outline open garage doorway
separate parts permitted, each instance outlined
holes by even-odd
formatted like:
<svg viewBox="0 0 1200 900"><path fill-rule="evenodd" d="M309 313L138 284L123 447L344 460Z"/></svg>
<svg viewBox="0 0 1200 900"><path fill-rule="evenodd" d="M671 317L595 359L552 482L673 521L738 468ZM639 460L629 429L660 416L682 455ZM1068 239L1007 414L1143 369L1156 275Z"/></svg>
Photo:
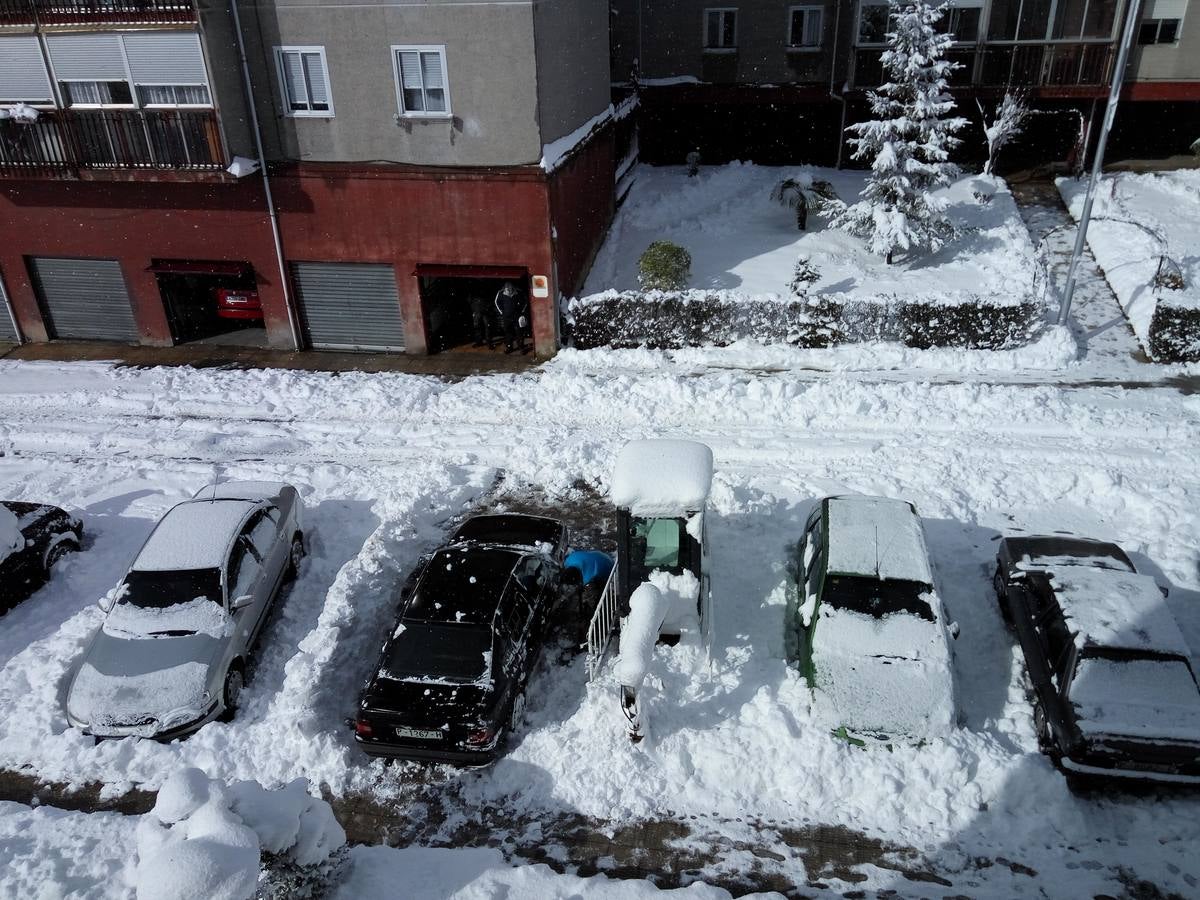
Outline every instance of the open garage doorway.
<svg viewBox="0 0 1200 900"><path fill-rule="evenodd" d="M529 308L529 281L527 269L518 267L489 267L420 265L416 271L429 338L428 345L430 353L447 352L486 352L502 353L505 348L505 336L495 300L505 282L511 280L524 307L523 345L529 349L532 345Z"/></svg>
<svg viewBox="0 0 1200 900"><path fill-rule="evenodd" d="M180 260L154 260L149 270L155 274L175 343L204 343L218 345L257 347L269 346L253 267L247 262Z"/></svg>

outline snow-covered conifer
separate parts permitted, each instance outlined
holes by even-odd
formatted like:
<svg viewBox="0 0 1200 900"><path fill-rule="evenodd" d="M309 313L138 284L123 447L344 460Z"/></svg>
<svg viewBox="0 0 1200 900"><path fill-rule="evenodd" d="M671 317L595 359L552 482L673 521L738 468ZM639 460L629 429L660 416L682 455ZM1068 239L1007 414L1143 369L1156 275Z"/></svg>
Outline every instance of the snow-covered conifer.
<svg viewBox="0 0 1200 900"><path fill-rule="evenodd" d="M951 183L959 171L949 160L949 151L960 142L953 134L966 124L965 118L948 116L956 104L947 90L947 77L958 65L943 58L953 38L936 30L946 7L921 0L892 0L893 29L888 36L888 49L881 55L886 82L868 96L874 119L849 126L854 159L871 159L871 175L857 203L850 205L830 200L825 207L832 225L867 239L871 250L891 260L893 252L921 249L938 250L958 233L945 214L946 201L930 194L933 188Z"/></svg>
<svg viewBox="0 0 1200 900"><path fill-rule="evenodd" d="M982 105L977 101L982 119L984 132L988 147L988 157L984 165L983 174L992 175L996 158L1001 148L1020 133L1030 113L1024 95L1020 93L1006 92L1000 103L996 107L992 120L988 121Z"/></svg>

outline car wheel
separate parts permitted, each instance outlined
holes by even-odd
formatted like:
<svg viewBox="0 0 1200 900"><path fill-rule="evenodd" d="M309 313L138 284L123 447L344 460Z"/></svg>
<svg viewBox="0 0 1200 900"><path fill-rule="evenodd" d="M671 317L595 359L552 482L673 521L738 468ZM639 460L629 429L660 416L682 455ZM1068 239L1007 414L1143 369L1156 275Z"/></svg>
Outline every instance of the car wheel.
<svg viewBox="0 0 1200 900"><path fill-rule="evenodd" d="M306 554L302 535L298 533L293 536L289 551L288 572L288 580L293 579L297 576L300 564Z"/></svg>
<svg viewBox="0 0 1200 900"><path fill-rule="evenodd" d="M55 544L48 549L44 555L43 564L45 574L48 578L54 565L69 553L78 551L78 543L72 539L64 539Z"/></svg>
<svg viewBox="0 0 1200 900"><path fill-rule="evenodd" d="M509 720L509 734L515 734L523 722L526 706L526 701L524 692L520 690L514 700L511 708Z"/></svg>
<svg viewBox="0 0 1200 900"><path fill-rule="evenodd" d="M1040 749L1044 752L1056 756L1052 732L1044 706L1040 700L1036 700L1034 704L1033 713L1034 728Z"/></svg>
<svg viewBox="0 0 1200 900"><path fill-rule="evenodd" d="M224 711L221 717L224 722L232 719L236 713L241 694L244 686L244 675L240 668L231 668L226 675L223 688L223 701Z"/></svg>

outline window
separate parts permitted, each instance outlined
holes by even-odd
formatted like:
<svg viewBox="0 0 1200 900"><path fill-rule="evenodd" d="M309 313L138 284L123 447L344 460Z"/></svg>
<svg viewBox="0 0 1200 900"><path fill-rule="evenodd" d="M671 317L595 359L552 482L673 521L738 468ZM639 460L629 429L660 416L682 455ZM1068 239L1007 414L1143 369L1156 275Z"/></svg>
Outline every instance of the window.
<svg viewBox="0 0 1200 900"><path fill-rule="evenodd" d="M122 32L49 34L45 37L45 45L66 106L140 106L169 107L190 106L211 107L207 73L197 33L188 31Z"/></svg>
<svg viewBox="0 0 1200 900"><path fill-rule="evenodd" d="M887 35L893 25L894 15L892 7L886 0L863 0L860 9L860 16L858 34L858 45L881 45L887 42Z"/></svg>
<svg viewBox="0 0 1200 900"><path fill-rule="evenodd" d="M946 11L936 27L939 32L950 34L956 43L974 43L978 40L982 8L982 0L955 0Z"/></svg>
<svg viewBox="0 0 1200 900"><path fill-rule="evenodd" d="M682 523L677 518L659 518L655 519L635 519L633 539L635 549L633 554L642 556L644 566L648 569L675 569L681 567ZM639 555L637 549L645 548Z"/></svg>
<svg viewBox="0 0 1200 900"><path fill-rule="evenodd" d="M1141 23L1138 36L1138 45L1167 44L1173 44L1177 42L1180 23L1180 19L1148 19Z"/></svg>
<svg viewBox="0 0 1200 900"><path fill-rule="evenodd" d="M730 8L718 8L716 9L706 9L704 13L704 50L736 50L736 9Z"/></svg>
<svg viewBox="0 0 1200 900"><path fill-rule="evenodd" d="M789 23L788 44L789 48L817 48L822 44L823 30L823 8L818 6L800 6L789 9Z"/></svg>
<svg viewBox="0 0 1200 900"><path fill-rule="evenodd" d="M269 507L256 517L249 532L250 539L260 556L265 560L274 548L278 538L279 529L278 520L278 510L274 507Z"/></svg>
<svg viewBox="0 0 1200 900"><path fill-rule="evenodd" d="M43 57L39 38L35 35L0 35L0 103L23 102L34 104L45 104L52 101L53 94Z"/></svg>
<svg viewBox="0 0 1200 900"><path fill-rule="evenodd" d="M60 83L65 103L69 106L130 106L134 104L128 83L124 81L70 81Z"/></svg>
<svg viewBox="0 0 1200 900"><path fill-rule="evenodd" d="M285 114L291 116L333 116L333 110L324 47L275 47L275 55Z"/></svg>
<svg viewBox="0 0 1200 900"><path fill-rule="evenodd" d="M138 102L142 107L159 106L197 106L206 107L211 106L211 100L207 86L202 85L138 85Z"/></svg>
<svg viewBox="0 0 1200 900"><path fill-rule="evenodd" d="M261 563L248 539L243 535L237 542L230 558L228 574L229 594L230 601L252 592L254 585L262 570Z"/></svg>
<svg viewBox="0 0 1200 900"><path fill-rule="evenodd" d="M448 87L448 80L444 46L394 46L393 51L393 62L398 88L400 114L409 117L448 117L451 111Z"/></svg>

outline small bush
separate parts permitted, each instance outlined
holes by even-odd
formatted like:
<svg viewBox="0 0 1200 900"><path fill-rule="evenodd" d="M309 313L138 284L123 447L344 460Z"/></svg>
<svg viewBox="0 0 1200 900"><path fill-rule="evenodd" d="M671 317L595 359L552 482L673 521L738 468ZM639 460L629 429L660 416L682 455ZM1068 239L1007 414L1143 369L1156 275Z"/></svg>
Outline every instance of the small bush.
<svg viewBox="0 0 1200 900"><path fill-rule="evenodd" d="M820 279L819 271L810 261L807 257L800 257L797 261L794 271L793 278L790 284L790 291L792 296L800 298L806 296L811 285Z"/></svg>
<svg viewBox="0 0 1200 900"><path fill-rule="evenodd" d="M650 244L639 259L639 285L644 290L675 291L684 290L690 277L691 255L683 248L664 239Z"/></svg>
<svg viewBox="0 0 1200 900"><path fill-rule="evenodd" d="M1160 296L1151 320L1149 331L1150 354L1157 362L1200 362L1200 309L1192 305L1173 305L1168 298Z"/></svg>

